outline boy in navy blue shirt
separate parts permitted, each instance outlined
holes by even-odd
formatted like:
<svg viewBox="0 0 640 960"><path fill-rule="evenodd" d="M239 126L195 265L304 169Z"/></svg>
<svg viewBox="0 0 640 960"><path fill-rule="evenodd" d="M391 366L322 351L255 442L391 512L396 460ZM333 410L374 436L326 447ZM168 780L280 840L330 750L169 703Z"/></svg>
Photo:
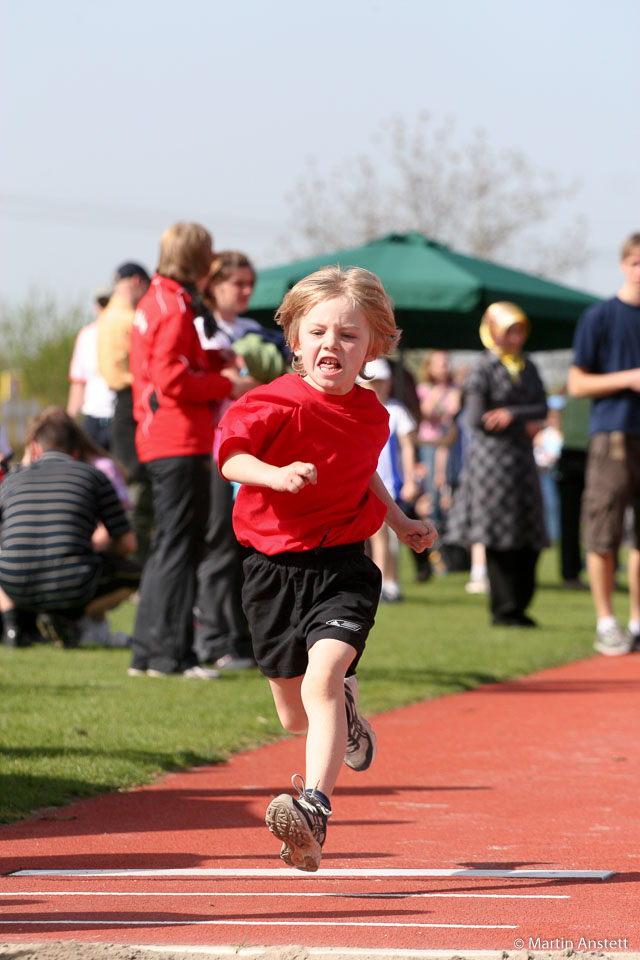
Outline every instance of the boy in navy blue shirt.
<svg viewBox="0 0 640 960"><path fill-rule="evenodd" d="M636 506L640 498L640 233L634 233L626 240L621 250L621 269L625 281L615 297L588 308L580 320L575 336L573 364L569 372L568 388L571 396L593 398L585 489L582 506L582 521L587 550L587 567L597 618L595 649L604 655L617 656L629 653L640 640L640 510ZM630 608L628 630L623 630L613 613L612 602L615 556L622 537L624 514L629 503L634 505L634 519L628 565Z"/></svg>

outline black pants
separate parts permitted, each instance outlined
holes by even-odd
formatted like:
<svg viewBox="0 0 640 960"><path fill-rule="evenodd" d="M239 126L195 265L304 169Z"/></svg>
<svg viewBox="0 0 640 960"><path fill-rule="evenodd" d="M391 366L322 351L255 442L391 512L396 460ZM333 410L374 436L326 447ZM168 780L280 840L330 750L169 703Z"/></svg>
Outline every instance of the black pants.
<svg viewBox="0 0 640 960"><path fill-rule="evenodd" d="M135 554L135 560L143 567L148 555L151 533L153 526L153 515L151 483L144 465L139 461L135 444L136 423L133 414L133 401L131 387L116 392L114 415L110 425L111 454L125 467L127 478L127 486L132 506L129 512L129 519L138 543L138 548Z"/></svg>
<svg viewBox="0 0 640 960"><path fill-rule="evenodd" d="M523 616L532 598L535 588L535 571L539 552L528 548L523 549L499 550L492 548L486 548L487 569L490 588L490 608L493 619L516 618Z"/></svg>
<svg viewBox="0 0 640 960"><path fill-rule="evenodd" d="M141 669L151 668L166 673L181 671L198 663L194 648L194 608L197 569L205 551L205 536L208 518L211 457L206 455L157 459L146 464L151 479L156 526L148 559L143 573L139 604L132 641L132 666Z"/></svg>
<svg viewBox="0 0 640 960"><path fill-rule="evenodd" d="M557 464L557 481L560 503L560 516L561 526L560 549L561 575L563 580L574 580L578 578L583 565L580 544L580 518L582 497L585 485L586 451L567 449L563 450Z"/></svg>
<svg viewBox="0 0 640 960"><path fill-rule="evenodd" d="M113 417L110 426L110 448L113 455L126 469L128 480L137 480L146 476L145 468L140 464L135 444L136 422L133 415L133 402L132 391L130 387L116 392Z"/></svg>
<svg viewBox="0 0 640 960"><path fill-rule="evenodd" d="M242 561L246 552L237 541L232 524L233 500L233 486L222 477L214 463L211 474L211 499L206 541L206 554L198 569L198 586L196 604L196 632L195 649L201 662L211 661L228 654L242 658L253 657L250 631L241 604L241 593L243 580Z"/></svg>

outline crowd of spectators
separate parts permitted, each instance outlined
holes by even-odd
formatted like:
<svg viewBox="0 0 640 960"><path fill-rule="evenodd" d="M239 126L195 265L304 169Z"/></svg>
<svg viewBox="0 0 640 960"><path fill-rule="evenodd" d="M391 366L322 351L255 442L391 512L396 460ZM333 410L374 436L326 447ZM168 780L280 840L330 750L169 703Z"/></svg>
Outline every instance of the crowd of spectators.
<svg viewBox="0 0 640 960"><path fill-rule="evenodd" d="M214 253L211 234L197 223L176 223L162 234L157 268L153 274L137 262L125 261L114 270L112 286L94 292L94 319L79 331L70 360L68 408L46 407L28 426L21 463L9 465L13 452L0 425L0 605L5 646L24 646L50 639L65 647L96 643L131 646L130 675L216 678L222 671L254 668L250 631L241 604L243 550L233 531L234 485L222 478L216 464L219 418L242 393L291 371L291 357L282 335L246 316L257 273L245 254L231 250ZM559 543L561 583L568 589L585 589L581 537L585 538L587 571L596 610L596 649L610 656L628 652L640 642L640 519L634 511L640 490L640 234L633 234L622 247L623 284L615 297L589 309L578 325L568 385L547 399L539 372L524 350L530 321L516 303L491 303L482 320L478 338L484 349L473 367L454 370L446 350L428 351L414 377L397 360L377 359L361 382L374 391L389 414L390 434L377 468L389 493L407 515L432 518L441 534L432 551L415 557L417 581L458 569L470 570L467 592L488 595L490 621L497 626L535 627L527 610L534 594L537 557L545 544ZM385 525L368 546L382 573L381 602L402 603L395 539ZM617 555L625 530L630 531L630 614L626 630L613 615L612 594ZM107 612L128 596L138 605L132 636L110 633Z"/></svg>

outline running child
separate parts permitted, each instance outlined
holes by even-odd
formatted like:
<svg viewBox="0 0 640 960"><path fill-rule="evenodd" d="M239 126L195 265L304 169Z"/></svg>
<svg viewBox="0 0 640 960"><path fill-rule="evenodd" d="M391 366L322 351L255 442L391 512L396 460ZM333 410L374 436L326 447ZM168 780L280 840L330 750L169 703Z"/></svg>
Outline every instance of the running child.
<svg viewBox="0 0 640 960"><path fill-rule="evenodd" d="M244 564L243 604L252 632L254 654L261 672L268 677L279 719L287 731L306 734L306 773L291 778L298 797L282 793L269 804L265 818L270 831L282 842L281 857L286 864L308 872L318 870L331 809L331 797L342 763L357 771L366 770L375 757L376 741L371 725L358 713L356 667L373 624L381 589L380 571L364 553L364 542L386 521L400 539L418 553L432 546L437 532L429 522L409 519L393 501L376 472L377 459L388 437L388 415L373 392L355 384L366 363L392 351L399 338L392 306L377 276L361 268L326 267L300 281L289 291L275 316L293 353L295 374L288 374L250 391L227 411L221 421L220 471L228 479L241 484L234 510L234 528L240 543L252 549Z"/></svg>

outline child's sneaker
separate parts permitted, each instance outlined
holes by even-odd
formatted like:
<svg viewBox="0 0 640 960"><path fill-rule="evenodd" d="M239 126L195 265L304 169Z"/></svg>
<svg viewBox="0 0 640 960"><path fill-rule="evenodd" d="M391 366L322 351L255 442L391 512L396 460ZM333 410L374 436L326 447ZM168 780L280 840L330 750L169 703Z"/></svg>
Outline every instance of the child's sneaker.
<svg viewBox="0 0 640 960"><path fill-rule="evenodd" d="M629 638L631 645L631 652L636 652L640 651L640 634L633 628L630 622L627 628L627 634Z"/></svg>
<svg viewBox="0 0 640 960"><path fill-rule="evenodd" d="M465 591L469 594L475 595L480 594L484 595L488 594L490 589L488 577L484 576L478 577L470 577L470 578L465 585Z"/></svg>
<svg viewBox="0 0 640 960"><path fill-rule="evenodd" d="M348 738L344 761L347 766L356 771L363 771L369 768L374 759L376 751L376 736L369 722L358 713L355 697L349 682L350 678L346 678L344 684L348 731Z"/></svg>
<svg viewBox="0 0 640 960"><path fill-rule="evenodd" d="M280 854L281 859L288 865L307 872L314 872L318 870L326 835L327 819L332 813L315 795L306 793L304 779L297 773L292 778L292 784L299 794L297 798L287 794L278 795L269 805L266 814L266 823L271 833L283 842Z"/></svg>
<svg viewBox="0 0 640 960"><path fill-rule="evenodd" d="M623 630L617 621L614 621L603 629L597 629L594 647L598 652L606 656L619 656L629 654L633 647L633 640L627 632Z"/></svg>

